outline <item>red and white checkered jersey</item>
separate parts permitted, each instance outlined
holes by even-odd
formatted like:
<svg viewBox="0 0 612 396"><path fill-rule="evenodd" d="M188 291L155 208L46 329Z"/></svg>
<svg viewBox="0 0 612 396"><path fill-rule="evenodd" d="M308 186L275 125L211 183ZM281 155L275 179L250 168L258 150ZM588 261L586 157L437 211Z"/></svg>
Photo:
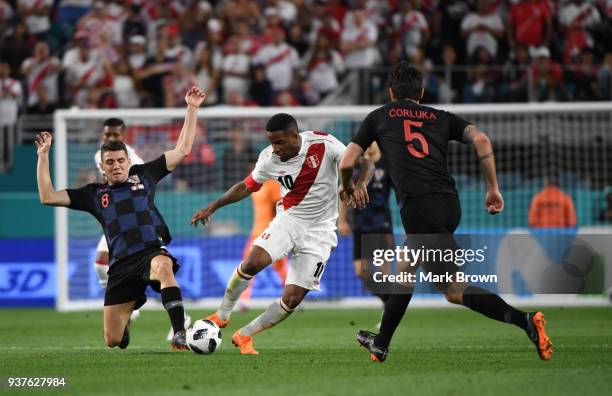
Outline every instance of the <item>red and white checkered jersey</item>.
<svg viewBox="0 0 612 396"><path fill-rule="evenodd" d="M301 142L301 147L298 155L284 162L272 152L272 146L268 147L261 152L255 168L245 180L247 187L252 191L257 191L266 180L271 179L277 180L281 185L281 194L282 198L277 205L277 214L285 214L296 220L306 224L310 230L335 230L338 213L338 165L346 146L333 136L325 132L313 131L300 132Z"/></svg>

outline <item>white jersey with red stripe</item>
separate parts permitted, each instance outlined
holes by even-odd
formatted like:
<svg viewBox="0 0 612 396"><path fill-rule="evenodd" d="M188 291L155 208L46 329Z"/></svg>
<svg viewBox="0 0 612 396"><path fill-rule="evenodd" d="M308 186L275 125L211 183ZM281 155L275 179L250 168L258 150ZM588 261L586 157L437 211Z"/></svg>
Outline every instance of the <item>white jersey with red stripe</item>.
<svg viewBox="0 0 612 396"><path fill-rule="evenodd" d="M281 185L281 193L282 199L277 205L277 215L288 215L293 219L307 226L309 230L335 230L338 213L338 165L346 146L333 136L325 132L313 131L300 132L301 142L301 147L298 155L284 162L272 152L272 146L267 147L261 153L253 171L245 180L247 187L252 191L257 191L263 182L269 179L276 179Z"/></svg>

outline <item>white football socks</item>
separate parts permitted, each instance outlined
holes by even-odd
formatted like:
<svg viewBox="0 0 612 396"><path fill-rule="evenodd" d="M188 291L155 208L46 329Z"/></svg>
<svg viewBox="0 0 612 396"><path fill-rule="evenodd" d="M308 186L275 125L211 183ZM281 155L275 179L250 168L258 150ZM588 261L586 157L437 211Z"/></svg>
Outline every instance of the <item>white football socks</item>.
<svg viewBox="0 0 612 396"><path fill-rule="evenodd" d="M264 330L272 327L279 323L288 317L294 310L287 307L283 302L282 298L272 303L272 304L260 315L254 319L240 330L240 335L247 336L252 336Z"/></svg>
<svg viewBox="0 0 612 396"><path fill-rule="evenodd" d="M238 266L230 278L227 285L222 302L218 311L217 311L221 320L224 321L229 319L232 311L239 299L243 291L247 288L249 283L253 276L244 273L241 269L241 262Z"/></svg>
<svg viewBox="0 0 612 396"><path fill-rule="evenodd" d="M108 263L102 264L97 263L99 262L94 262L94 266L97 277L101 288L105 289L107 285L108 279L108 273L109 267Z"/></svg>

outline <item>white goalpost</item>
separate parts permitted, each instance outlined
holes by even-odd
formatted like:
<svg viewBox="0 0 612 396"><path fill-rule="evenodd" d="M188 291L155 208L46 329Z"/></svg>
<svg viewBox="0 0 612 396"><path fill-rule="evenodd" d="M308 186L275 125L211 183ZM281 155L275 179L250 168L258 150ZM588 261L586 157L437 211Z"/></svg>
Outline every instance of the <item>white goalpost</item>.
<svg viewBox="0 0 612 396"><path fill-rule="evenodd" d="M612 225L605 216L607 194L612 194L612 102L587 103L502 104L435 106L455 113L474 123L491 137L495 148L500 186L506 202L505 212L501 216L489 217L482 208L485 190L477 159L470 147L456 143L449 145L449 168L456 181L460 195L463 214L459 232L528 233L528 213L532 196L541 189L545 178L555 173L561 187L574 201L579 225L577 233L612 235ZM264 108L213 107L200 109L198 132L192 157L158 185L156 203L169 226L174 242L167 248L182 262L178 277L187 307L216 307L223 293L227 277L240 259L252 225L252 205L250 199L219 210L207 230L189 228L190 214L218 196L241 175L245 177L256 154L267 145L264 128L267 118L279 112L291 113L297 120L300 130L318 130L330 132L346 144L356 132L362 120L375 106L328 107ZM54 115L54 180L56 189L75 188L99 179L93 157L99 147L103 119L118 116L125 121L127 141L145 161L152 160L174 145L185 114L185 109L126 109L88 110L71 109L56 111ZM104 292L98 286L93 267L93 259L97 242L102 234L101 227L91 215L62 208L55 208L56 309L60 311L102 309ZM312 293L311 305L323 307L355 307L378 306L378 302L363 290L353 273L351 238L342 238L327 267L320 293ZM603 278L595 282L588 295L541 295L518 292L507 296L512 303L535 305L607 304L610 291L599 290L597 285L612 285L612 258L602 253L596 262ZM279 282L274 272L266 270L257 276L250 305L256 307L263 306L279 293ZM446 304L441 297L428 295L415 299L415 305L438 306ZM402 232L397 206L392 198L394 228L397 235Z"/></svg>

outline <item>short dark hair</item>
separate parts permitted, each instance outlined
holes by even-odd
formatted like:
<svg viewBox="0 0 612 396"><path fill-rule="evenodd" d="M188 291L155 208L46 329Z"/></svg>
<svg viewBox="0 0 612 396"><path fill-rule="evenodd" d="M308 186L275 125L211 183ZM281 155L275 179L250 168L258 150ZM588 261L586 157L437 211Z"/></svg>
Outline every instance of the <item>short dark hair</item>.
<svg viewBox="0 0 612 396"><path fill-rule="evenodd" d="M118 140L114 140L103 144L101 147L101 161L105 152L116 151L124 151L128 157L129 155L127 150L127 146L122 142Z"/></svg>
<svg viewBox="0 0 612 396"><path fill-rule="evenodd" d="M104 127L108 126L109 127L125 127L125 124L123 120L119 118L106 118L108 119L104 120L103 125Z"/></svg>
<svg viewBox="0 0 612 396"><path fill-rule="evenodd" d="M266 125L266 132L273 132L281 130L286 133L291 132L298 132L298 128L297 123L294 117L288 114L284 113L278 113L269 119Z"/></svg>
<svg viewBox="0 0 612 396"><path fill-rule="evenodd" d="M394 65L390 74L389 75L388 84L397 99L405 99L420 100L423 87L423 77L421 71L416 67L410 64L407 61L403 60Z"/></svg>

